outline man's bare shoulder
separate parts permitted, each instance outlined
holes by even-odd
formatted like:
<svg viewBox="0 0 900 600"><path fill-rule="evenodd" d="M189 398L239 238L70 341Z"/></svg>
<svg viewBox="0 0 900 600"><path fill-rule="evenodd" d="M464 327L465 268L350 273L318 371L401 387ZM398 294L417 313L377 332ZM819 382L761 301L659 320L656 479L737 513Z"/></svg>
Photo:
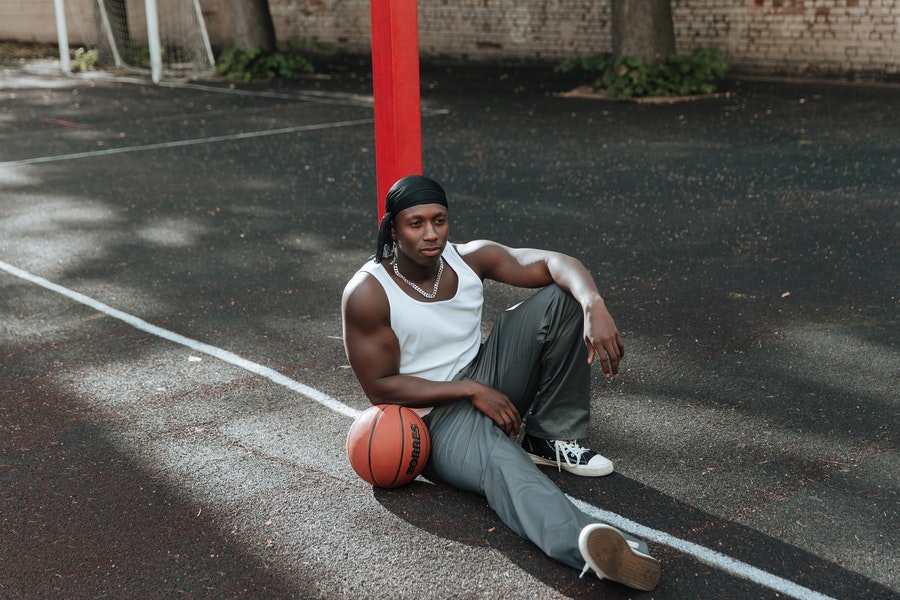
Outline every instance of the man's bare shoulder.
<svg viewBox="0 0 900 600"><path fill-rule="evenodd" d="M475 272L484 277L486 273L490 272L499 261L507 259L510 253L510 249L503 245L491 240L484 239L481 239L453 245L460 256Z"/></svg>
<svg viewBox="0 0 900 600"><path fill-rule="evenodd" d="M485 248L497 245L497 243L493 241L485 239L475 239L477 240L472 240L462 243L453 243L454 247L461 256L469 255L476 253Z"/></svg>
<svg viewBox="0 0 900 600"><path fill-rule="evenodd" d="M342 297L342 308L345 316L350 315L364 316L368 317L389 314L389 308L386 295L382 286L375 276L360 270L349 280L344 289Z"/></svg>

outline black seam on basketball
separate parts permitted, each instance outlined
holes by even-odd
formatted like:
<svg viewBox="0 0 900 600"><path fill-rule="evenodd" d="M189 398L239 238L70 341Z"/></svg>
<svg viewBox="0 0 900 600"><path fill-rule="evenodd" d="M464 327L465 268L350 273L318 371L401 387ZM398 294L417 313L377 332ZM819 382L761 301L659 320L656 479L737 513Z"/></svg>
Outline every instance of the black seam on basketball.
<svg viewBox="0 0 900 600"><path fill-rule="evenodd" d="M398 461L398 468L391 483L392 487L397 481L404 469L403 458L405 455L405 445L406 437L404 417L401 405L395 405L400 423L401 446L400 451L400 461Z"/></svg>
<svg viewBox="0 0 900 600"><path fill-rule="evenodd" d="M372 444L373 442L375 429L383 414L383 410L379 410L376 417L373 419L368 438L368 445L367 462L369 475L374 485L379 485L376 479L372 464Z"/></svg>

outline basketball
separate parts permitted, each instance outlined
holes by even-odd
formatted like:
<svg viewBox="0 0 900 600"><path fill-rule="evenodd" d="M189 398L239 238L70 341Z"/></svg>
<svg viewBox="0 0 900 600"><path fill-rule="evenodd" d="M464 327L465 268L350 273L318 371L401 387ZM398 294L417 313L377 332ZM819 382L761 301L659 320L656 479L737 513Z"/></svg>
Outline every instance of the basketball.
<svg viewBox="0 0 900 600"><path fill-rule="evenodd" d="M346 452L352 468L365 481L377 487L386 488L396 488L410 483L422 472L430 454L430 435L421 417L411 409L397 405L382 404L373 406L364 411L351 425L346 442Z"/></svg>

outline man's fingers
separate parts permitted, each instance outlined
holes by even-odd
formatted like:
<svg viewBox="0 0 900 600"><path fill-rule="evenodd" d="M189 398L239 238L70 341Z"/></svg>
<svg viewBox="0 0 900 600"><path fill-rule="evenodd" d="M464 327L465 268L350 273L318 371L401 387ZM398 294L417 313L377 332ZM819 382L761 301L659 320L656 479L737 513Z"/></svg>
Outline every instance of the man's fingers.
<svg viewBox="0 0 900 600"><path fill-rule="evenodd" d="M498 425L501 429L507 436L512 435L518 434L519 426L516 420L512 419L505 419L497 422Z"/></svg>
<svg viewBox="0 0 900 600"><path fill-rule="evenodd" d="M600 346L599 350L594 344L590 344L589 353L589 363L592 363L594 358L599 358L603 374L607 378L618 376L618 367L620 359L623 355L624 349L619 343L609 342L610 349L605 346Z"/></svg>
<svg viewBox="0 0 900 600"><path fill-rule="evenodd" d="M619 363L623 355L623 349L620 344L611 340L610 344L612 352L609 353L610 363L610 370L613 377L618 377Z"/></svg>
<svg viewBox="0 0 900 600"><path fill-rule="evenodd" d="M610 371L612 376L614 377L618 376L618 372L619 358L615 355L611 355L610 362Z"/></svg>
<svg viewBox="0 0 900 600"><path fill-rule="evenodd" d="M597 346L593 344L593 342L586 338L586 344L588 348L588 363L591 364L598 358L602 363L604 355L599 350L598 352Z"/></svg>
<svg viewBox="0 0 900 600"><path fill-rule="evenodd" d="M497 415L493 419L498 427L507 435L511 435L518 434L521 427L521 419L515 406L510 403L509 405L499 411Z"/></svg>

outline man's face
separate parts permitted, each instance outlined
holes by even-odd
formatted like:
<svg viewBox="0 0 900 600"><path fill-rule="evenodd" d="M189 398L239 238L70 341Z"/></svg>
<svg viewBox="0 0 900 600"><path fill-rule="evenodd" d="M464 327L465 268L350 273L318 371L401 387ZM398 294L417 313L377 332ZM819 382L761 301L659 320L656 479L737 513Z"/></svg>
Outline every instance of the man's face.
<svg viewBox="0 0 900 600"><path fill-rule="evenodd" d="M403 210L394 217L392 228L392 234L397 243L398 250L412 260L420 264L426 264L435 262L442 252L447 241L449 233L448 212L447 208L440 203L416 205Z"/></svg>

